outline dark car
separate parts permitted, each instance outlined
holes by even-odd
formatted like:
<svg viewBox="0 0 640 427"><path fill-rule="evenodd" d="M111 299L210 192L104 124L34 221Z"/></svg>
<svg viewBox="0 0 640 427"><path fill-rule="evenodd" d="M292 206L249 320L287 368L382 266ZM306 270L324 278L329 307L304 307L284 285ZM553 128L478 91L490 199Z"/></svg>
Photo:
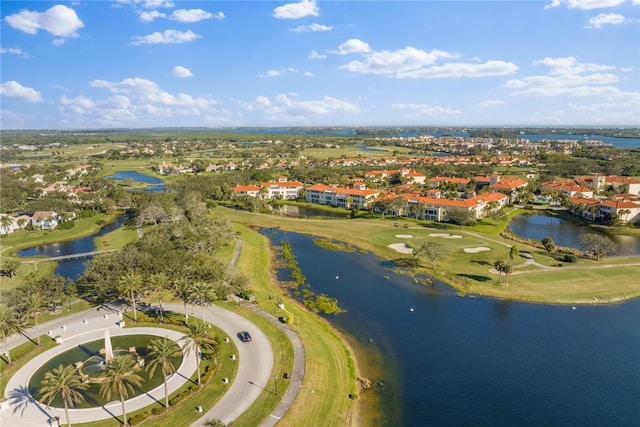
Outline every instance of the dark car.
<svg viewBox="0 0 640 427"><path fill-rule="evenodd" d="M240 340L244 342L249 342L252 340L251 336L248 331L242 331L237 334Z"/></svg>

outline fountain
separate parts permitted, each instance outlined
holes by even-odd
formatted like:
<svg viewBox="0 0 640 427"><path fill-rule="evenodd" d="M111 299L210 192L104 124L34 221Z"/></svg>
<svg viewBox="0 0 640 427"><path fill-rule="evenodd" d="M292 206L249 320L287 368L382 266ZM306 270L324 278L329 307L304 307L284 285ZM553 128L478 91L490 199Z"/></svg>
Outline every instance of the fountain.
<svg viewBox="0 0 640 427"><path fill-rule="evenodd" d="M112 361L114 357L110 335L109 330L105 330L105 353L104 358L106 363L108 363Z"/></svg>

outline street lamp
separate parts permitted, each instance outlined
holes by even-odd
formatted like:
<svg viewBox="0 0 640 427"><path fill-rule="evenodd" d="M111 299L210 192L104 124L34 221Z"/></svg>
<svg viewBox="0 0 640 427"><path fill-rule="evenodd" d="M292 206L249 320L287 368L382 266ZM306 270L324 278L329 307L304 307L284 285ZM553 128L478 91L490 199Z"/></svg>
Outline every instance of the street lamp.
<svg viewBox="0 0 640 427"><path fill-rule="evenodd" d="M277 376L274 376L274 382L275 390L275 394L278 395L277 382Z"/></svg>

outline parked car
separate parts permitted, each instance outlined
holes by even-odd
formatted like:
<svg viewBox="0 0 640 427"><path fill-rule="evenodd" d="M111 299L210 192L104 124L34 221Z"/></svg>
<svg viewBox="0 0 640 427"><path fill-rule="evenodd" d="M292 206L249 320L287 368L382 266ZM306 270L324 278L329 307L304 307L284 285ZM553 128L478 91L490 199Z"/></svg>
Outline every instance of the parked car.
<svg viewBox="0 0 640 427"><path fill-rule="evenodd" d="M242 331L238 333L238 335L239 339L244 342L250 342L252 339L250 333L247 331Z"/></svg>

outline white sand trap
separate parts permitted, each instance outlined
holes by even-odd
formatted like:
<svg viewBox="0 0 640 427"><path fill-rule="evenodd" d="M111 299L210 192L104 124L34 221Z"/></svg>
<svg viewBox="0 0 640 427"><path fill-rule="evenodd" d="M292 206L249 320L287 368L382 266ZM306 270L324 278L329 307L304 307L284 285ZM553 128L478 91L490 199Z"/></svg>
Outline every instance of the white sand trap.
<svg viewBox="0 0 640 427"><path fill-rule="evenodd" d="M433 237L452 238L461 238L464 236L460 235L452 235L448 233L431 233L433 234L429 234L429 236Z"/></svg>
<svg viewBox="0 0 640 427"><path fill-rule="evenodd" d="M395 235L396 238L400 238L405 239L413 238L415 236L408 234L399 234Z"/></svg>
<svg viewBox="0 0 640 427"><path fill-rule="evenodd" d="M485 251L489 251L492 249L488 247L475 247L473 248L464 248L464 251L468 253L476 253Z"/></svg>
<svg viewBox="0 0 640 427"><path fill-rule="evenodd" d="M391 244L387 246L389 247L400 253L407 254L413 253L413 249L409 247L404 243L398 243L394 244Z"/></svg>

